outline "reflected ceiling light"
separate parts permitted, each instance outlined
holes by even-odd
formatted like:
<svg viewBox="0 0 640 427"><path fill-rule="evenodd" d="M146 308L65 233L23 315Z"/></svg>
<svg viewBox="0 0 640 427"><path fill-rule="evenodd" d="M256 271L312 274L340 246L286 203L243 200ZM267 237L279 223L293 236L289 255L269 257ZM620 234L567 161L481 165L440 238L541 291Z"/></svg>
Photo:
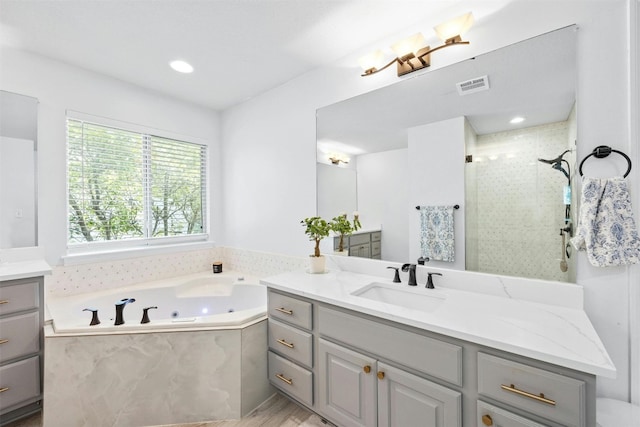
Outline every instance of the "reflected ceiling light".
<svg viewBox="0 0 640 427"><path fill-rule="evenodd" d="M331 154L330 154L328 158L331 163L335 165L339 165L341 162L345 164L349 163L350 158L342 154L333 153Z"/></svg>
<svg viewBox="0 0 640 427"><path fill-rule="evenodd" d="M516 116L518 117L515 117L510 120L510 124L517 124L521 123L525 121L525 118L520 116Z"/></svg>
<svg viewBox="0 0 640 427"><path fill-rule="evenodd" d="M468 13L434 27L436 35L445 43L432 49L426 43L422 34L418 33L399 41L391 46L397 57L385 65L383 65L383 53L379 50L364 56L359 59L359 63L365 72L361 76L367 76L372 75L381 71L396 63L398 77L430 66L430 54L435 51L450 46L464 44L468 44L471 42L462 40L462 36L472 25L474 21L472 13Z"/></svg>
<svg viewBox="0 0 640 427"><path fill-rule="evenodd" d="M193 72L194 68L188 63L184 61L180 60L175 60L171 62L168 64L172 67L171 68L178 72L183 73L189 73Z"/></svg>

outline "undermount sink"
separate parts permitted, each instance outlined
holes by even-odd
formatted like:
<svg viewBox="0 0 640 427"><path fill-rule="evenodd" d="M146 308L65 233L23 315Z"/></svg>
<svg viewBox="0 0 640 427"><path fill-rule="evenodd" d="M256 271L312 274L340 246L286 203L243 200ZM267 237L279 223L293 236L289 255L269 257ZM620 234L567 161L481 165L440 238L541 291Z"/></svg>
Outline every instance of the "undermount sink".
<svg viewBox="0 0 640 427"><path fill-rule="evenodd" d="M392 285L385 283L374 282L359 289L353 292L352 295L380 302L411 309L429 312L435 311L445 300L446 296L442 294L434 295L437 291L421 288L414 288L400 287L403 285Z"/></svg>

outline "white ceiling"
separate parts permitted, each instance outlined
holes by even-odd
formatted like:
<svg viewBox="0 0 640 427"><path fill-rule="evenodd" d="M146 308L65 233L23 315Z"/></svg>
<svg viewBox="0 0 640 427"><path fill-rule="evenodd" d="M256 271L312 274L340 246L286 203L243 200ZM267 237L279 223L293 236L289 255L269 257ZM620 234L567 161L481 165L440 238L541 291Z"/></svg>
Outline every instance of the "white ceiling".
<svg viewBox="0 0 640 427"><path fill-rule="evenodd" d="M359 0L0 0L0 44L25 50L104 74L165 94L217 110L222 110L282 84L308 71L339 59L427 17L455 16L465 11L456 6L461 1ZM196 67L194 73L186 75L176 73L168 67L168 61L181 58Z"/></svg>

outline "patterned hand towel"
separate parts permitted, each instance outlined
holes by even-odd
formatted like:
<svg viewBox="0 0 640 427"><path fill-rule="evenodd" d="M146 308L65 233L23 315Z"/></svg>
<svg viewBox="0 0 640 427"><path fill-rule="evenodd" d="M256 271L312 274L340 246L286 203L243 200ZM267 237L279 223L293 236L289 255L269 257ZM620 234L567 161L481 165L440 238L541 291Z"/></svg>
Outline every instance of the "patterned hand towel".
<svg viewBox="0 0 640 427"><path fill-rule="evenodd" d="M420 213L421 220L420 229L420 233L421 253L422 257L427 257L431 260L454 262L454 237L453 206L420 206Z"/></svg>
<svg viewBox="0 0 640 427"><path fill-rule="evenodd" d="M579 250L586 250L588 259L592 265L600 267L640 263L640 241L633 216L631 202L626 181L621 176L607 179L583 178L579 221L575 236L571 240L572 245Z"/></svg>

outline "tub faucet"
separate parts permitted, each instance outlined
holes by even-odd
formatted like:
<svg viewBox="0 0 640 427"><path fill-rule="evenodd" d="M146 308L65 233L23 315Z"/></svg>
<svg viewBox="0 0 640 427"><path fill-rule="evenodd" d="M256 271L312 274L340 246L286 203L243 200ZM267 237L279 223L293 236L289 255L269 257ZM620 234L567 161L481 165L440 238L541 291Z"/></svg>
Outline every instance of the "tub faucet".
<svg viewBox="0 0 640 427"><path fill-rule="evenodd" d="M116 315L116 317L114 325L120 325L125 323L123 317L123 311L126 304L130 303L135 302L135 298L125 298L115 303Z"/></svg>
<svg viewBox="0 0 640 427"><path fill-rule="evenodd" d="M409 272L409 276L408 283L409 286L417 286L416 275L416 265L414 264L403 264L402 268L401 268L403 272Z"/></svg>

